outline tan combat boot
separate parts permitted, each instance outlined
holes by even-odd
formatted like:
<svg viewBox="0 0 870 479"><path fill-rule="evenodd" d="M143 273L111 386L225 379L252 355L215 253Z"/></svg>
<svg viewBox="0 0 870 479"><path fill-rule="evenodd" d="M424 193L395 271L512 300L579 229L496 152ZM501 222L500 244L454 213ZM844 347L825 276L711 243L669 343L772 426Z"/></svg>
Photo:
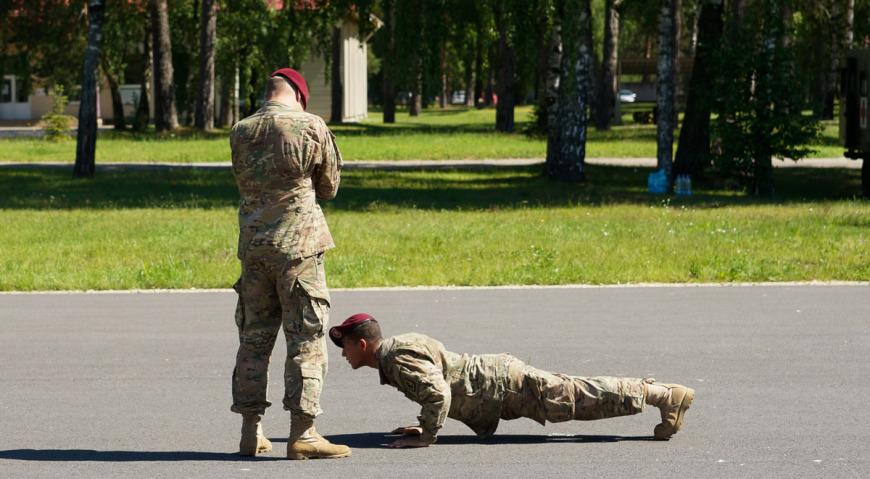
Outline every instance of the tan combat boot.
<svg viewBox="0 0 870 479"><path fill-rule="evenodd" d="M294 421L291 424L291 433L288 440L287 458L293 460L315 458L339 458L351 456L351 450L346 446L333 444L318 434L313 426L313 420L306 423ZM300 433L299 429L309 426Z"/></svg>
<svg viewBox="0 0 870 479"><path fill-rule="evenodd" d="M239 449L239 454L243 456L255 456L260 453L264 453L270 451L272 447L270 442L263 434L259 415L244 415Z"/></svg>
<svg viewBox="0 0 870 479"><path fill-rule="evenodd" d="M685 412L690 406L693 400L695 391L685 386L674 384L645 384L646 403L660 408L662 421L654 429L654 439L667 440L681 428Z"/></svg>

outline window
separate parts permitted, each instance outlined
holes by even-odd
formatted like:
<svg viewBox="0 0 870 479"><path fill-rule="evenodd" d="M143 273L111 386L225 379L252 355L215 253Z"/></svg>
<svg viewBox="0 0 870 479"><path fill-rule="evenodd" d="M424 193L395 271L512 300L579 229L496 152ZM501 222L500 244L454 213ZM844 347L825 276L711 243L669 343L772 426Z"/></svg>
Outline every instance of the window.
<svg viewBox="0 0 870 479"><path fill-rule="evenodd" d="M12 79L2 78L2 84L0 84L0 103L12 103Z"/></svg>
<svg viewBox="0 0 870 479"><path fill-rule="evenodd" d="M27 103L29 100L29 95L25 95L25 90L22 86L23 81L20 77L16 79L15 98L16 103Z"/></svg>

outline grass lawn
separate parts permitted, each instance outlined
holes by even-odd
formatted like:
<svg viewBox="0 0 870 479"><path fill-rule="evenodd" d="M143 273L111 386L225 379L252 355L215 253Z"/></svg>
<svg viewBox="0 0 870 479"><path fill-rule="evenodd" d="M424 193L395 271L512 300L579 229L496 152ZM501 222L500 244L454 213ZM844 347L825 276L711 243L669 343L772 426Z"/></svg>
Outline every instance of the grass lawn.
<svg viewBox="0 0 870 479"><path fill-rule="evenodd" d="M420 117L410 117L405 110L397 112L395 124L385 125L379 112L371 112L368 120L358 123L331 126L336 135L344 158L348 160L443 159L542 158L546 156L546 140L521 133L529 124L531 106L516 107L515 116L517 133L507 134L494 132L495 109L427 109ZM206 134L182 129L178 134L164 136L108 131L101 134L97 142L96 163L117 162L221 162L230 160L228 130L221 130ZM624 105L623 126L615 127L610 132L599 132L590 127L587 142L587 157L635 158L656 156L656 126L635 124L631 118L632 112L652 109L652 104ZM31 162L75 162L75 142L53 144L38 138L0 139L0 161ZM811 157L842 157L843 149L837 145L838 134L836 122L825 122L824 135Z"/></svg>
<svg viewBox="0 0 870 479"><path fill-rule="evenodd" d="M656 196L645 193L647 169L592 165L587 187L547 182L538 167L483 170L407 171L345 171L337 200L322 204L338 247L326 254L330 287L538 284L610 284L634 282L721 282L829 280L870 280L870 202L850 198L860 191L860 170L777 169L777 197L769 201L696 185L692 197ZM0 174L0 290L50 290L230 287L240 271L235 255L237 190L230 171L177 168L160 171L99 172L92 181L71 180L69 169L2 168Z"/></svg>

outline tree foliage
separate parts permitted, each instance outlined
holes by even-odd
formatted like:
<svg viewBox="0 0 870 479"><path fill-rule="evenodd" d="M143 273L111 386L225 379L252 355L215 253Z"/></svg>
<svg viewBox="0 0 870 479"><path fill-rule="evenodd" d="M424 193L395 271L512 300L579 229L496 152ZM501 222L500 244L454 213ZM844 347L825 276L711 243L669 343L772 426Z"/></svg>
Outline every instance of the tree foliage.
<svg viewBox="0 0 870 479"><path fill-rule="evenodd" d="M59 143L66 142L72 139L68 132L72 129L75 119L75 117L65 114L65 107L69 102L68 98L64 93L63 86L59 85L51 91L52 103L52 108L41 117L41 121L44 125L43 128L46 132L44 139L48 141Z"/></svg>
<svg viewBox="0 0 870 479"><path fill-rule="evenodd" d="M730 47L721 49L717 69L719 81L714 84L717 99L713 112L718 115L711 126L715 141L712 158L717 177L737 179L752 194L773 195L772 158L777 157L797 159L804 157L812 150L808 147L819 135L819 124L814 118L803 113L809 106L805 99L806 90L795 71L794 48L785 40L788 36L788 25L780 2L773 0L760 0L748 6L744 22Z"/></svg>
<svg viewBox="0 0 870 479"><path fill-rule="evenodd" d="M70 94L76 94L75 87L79 84L87 39L87 0L72 0L68 2L20 0L4 0L0 5L0 75L12 74L21 79L40 79L47 89L60 84ZM32 83L21 82L26 94L32 93Z"/></svg>

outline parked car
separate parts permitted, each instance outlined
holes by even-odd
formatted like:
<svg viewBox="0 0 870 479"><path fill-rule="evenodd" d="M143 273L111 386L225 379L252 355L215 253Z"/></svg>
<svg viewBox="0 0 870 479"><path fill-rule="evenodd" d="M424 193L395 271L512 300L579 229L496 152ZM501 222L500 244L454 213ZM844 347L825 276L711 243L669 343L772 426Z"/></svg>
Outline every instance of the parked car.
<svg viewBox="0 0 870 479"><path fill-rule="evenodd" d="M466 92L463 90L458 90L453 92L451 98L450 103L455 105L458 104L466 104Z"/></svg>
<svg viewBox="0 0 870 479"><path fill-rule="evenodd" d="M630 90L620 90L618 96L620 102L625 103L634 103L636 100L637 94Z"/></svg>

